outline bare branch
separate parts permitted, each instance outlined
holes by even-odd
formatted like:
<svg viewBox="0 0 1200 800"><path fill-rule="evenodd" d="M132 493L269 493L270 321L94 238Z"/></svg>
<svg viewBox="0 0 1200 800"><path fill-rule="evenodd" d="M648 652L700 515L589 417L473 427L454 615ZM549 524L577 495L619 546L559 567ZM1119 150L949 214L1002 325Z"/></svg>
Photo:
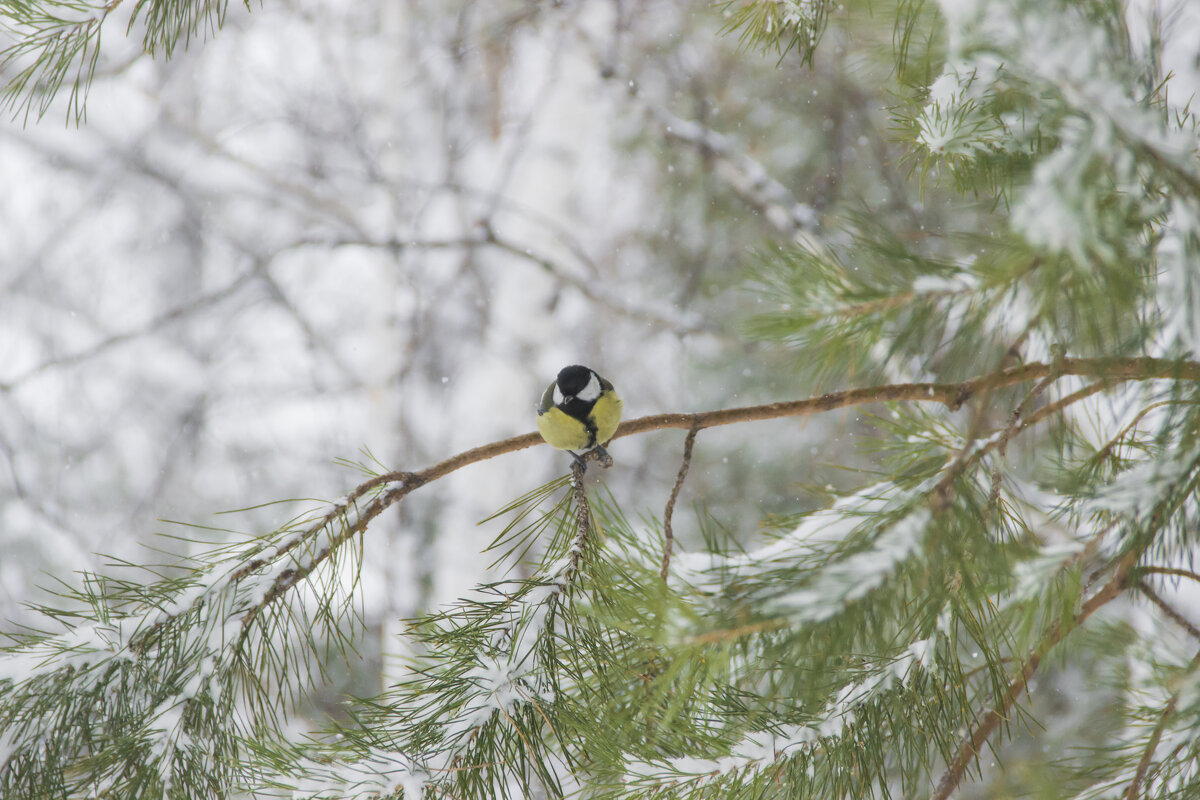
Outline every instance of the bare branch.
<svg viewBox="0 0 1200 800"><path fill-rule="evenodd" d="M427 251L468 250L487 248L502 252L529 263L603 308L625 317L665 327L680 335L703 333L715 334L720 332L714 326L697 317L670 314L668 309L655 309L632 304L605 291L598 281L574 273L548 256L505 236L500 235L491 224L482 224L470 234L445 238L400 238L378 239L360 236L301 239L289 244L279 251L311 247L331 248L338 247L358 247L387 250L397 255L407 251ZM586 268L591 262L574 253Z"/></svg>
<svg viewBox="0 0 1200 800"><path fill-rule="evenodd" d="M1032 401L1042 394L1060 375L1055 371L1040 380L1012 411L1009 422L997 442L995 447L999 452L992 471L992 487L987 504L990 509L999 499L1002 483L1001 465L1006 457L1008 443L1014 434L1018 431L1019 425L1026 409ZM1056 359L1055 364L1060 363Z"/></svg>
<svg viewBox="0 0 1200 800"><path fill-rule="evenodd" d="M114 334L82 350L49 360L33 367L5 382L0 382L0 392L9 391L19 384L48 370L72 365L101 354L113 348L147 335L223 301L233 295L249 282L260 275L261 265L257 264L223 287L190 300L151 319L138 329Z"/></svg>
<svg viewBox="0 0 1200 800"><path fill-rule="evenodd" d="M1139 580L1137 587L1139 591L1149 599L1169 618L1186 631L1196 640L1200 642L1200 629L1167 602L1144 580ZM1141 567L1136 571L1140 574L1158 571L1164 568Z"/></svg>
<svg viewBox="0 0 1200 800"><path fill-rule="evenodd" d="M665 583L667 579L674 538L672 523L673 510L678 496L689 469L695 440L699 429L694 425L689 431L685 440L683 454L676 480L667 502L664 513L664 528L665 542L660 575Z"/></svg>
<svg viewBox="0 0 1200 800"><path fill-rule="evenodd" d="M799 201L791 190L772 177L763 165L751 157L729 137L692 120L686 120L648 99L639 90L639 81L625 69L604 55L602 47L582 29L577 28L577 33L592 53L603 78L626 89L626 94L660 129L664 138L693 148L717 162L716 174L737 197L757 212L778 232L791 238L817 231L820 226L819 214L811 205Z"/></svg>

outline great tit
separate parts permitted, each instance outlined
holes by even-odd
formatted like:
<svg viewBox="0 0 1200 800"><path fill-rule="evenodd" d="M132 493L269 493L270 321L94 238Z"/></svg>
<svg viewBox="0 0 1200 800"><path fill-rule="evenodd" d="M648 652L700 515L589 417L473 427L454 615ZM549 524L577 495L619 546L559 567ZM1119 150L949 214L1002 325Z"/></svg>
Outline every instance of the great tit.
<svg viewBox="0 0 1200 800"><path fill-rule="evenodd" d="M623 404L611 383L589 368L581 365L571 365L560 370L556 379L546 389L537 408L537 424L540 434L547 443L558 449L570 451L584 451L599 447L603 452L603 445L611 439L619 424Z"/></svg>

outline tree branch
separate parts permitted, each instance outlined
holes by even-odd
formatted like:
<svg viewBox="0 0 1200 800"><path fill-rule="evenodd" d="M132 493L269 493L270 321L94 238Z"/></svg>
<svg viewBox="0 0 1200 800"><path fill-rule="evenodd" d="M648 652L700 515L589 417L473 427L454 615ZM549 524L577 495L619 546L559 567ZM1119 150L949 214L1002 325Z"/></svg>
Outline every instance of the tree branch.
<svg viewBox="0 0 1200 800"><path fill-rule="evenodd" d="M1186 631L1196 640L1200 642L1200 629L1169 604L1144 580L1139 580L1137 584L1138 590L1154 603L1165 615ZM1162 568L1138 568L1137 573L1141 575Z"/></svg>
<svg viewBox="0 0 1200 800"><path fill-rule="evenodd" d="M667 428L689 430L694 423L701 429L736 423L799 416L874 402L913 401L936 402L955 410L977 393L1044 378L1057 368L1062 376L1093 376L1113 383L1134 380L1170 379L1200 381L1200 363L1148 358L1102 359L1068 359L1048 364L1035 362L996 372L960 383L921 383L893 384L834 392L808 399L697 413L670 413L644 417L622 423L614 438ZM1088 395L1100 389L1089 388Z"/></svg>
<svg viewBox="0 0 1200 800"><path fill-rule="evenodd" d="M695 439L699 429L693 426L689 431L685 440L683 454L676 480L667 502L664 513L664 527L665 543L660 574L663 581L667 580L674 539L672 524L673 511L677 498L690 466Z"/></svg>
<svg viewBox="0 0 1200 800"><path fill-rule="evenodd" d="M166 311L149 320L137 329L113 334L81 350L50 359L27 369L8 380L0 383L0 392L9 392L22 383L48 370L72 365L99 355L113 348L151 333L221 302L238 292L245 285L261 275L261 264L257 263L221 288L199 296Z"/></svg>
<svg viewBox="0 0 1200 800"><path fill-rule="evenodd" d="M1155 574L1167 576L1181 577L1188 578L1194 581L1200 582L1200 575L1193 571L1181 568L1153 566L1139 567L1139 574L1144 575Z"/></svg>
<svg viewBox="0 0 1200 800"><path fill-rule="evenodd" d="M960 744L957 754L941 777L930 800L946 800L955 790L983 746L1002 720L1006 720L1012 707L1024 691L1044 656L1069 633L1079 626L1096 611L1119 595L1127 586L1130 571L1140 555L1140 551L1131 551L1120 559L1111 579L1082 605L1078 613L1069 620L1057 623L1028 656L1019 673L1012 680L1005 691L980 722Z"/></svg>
<svg viewBox="0 0 1200 800"><path fill-rule="evenodd" d="M1178 704L1180 692L1176 691L1168 700L1160 713L1150 737L1139 761L1134 777L1131 781L1124 795L1127 800L1136 800L1147 775L1155 752L1159 743L1167 721L1174 712ZM1200 664L1200 652L1190 662L1190 670L1194 671ZM1194 635L1195 630L1193 626L1188 625ZM1145 590L1144 585L1138 587Z"/></svg>
<svg viewBox="0 0 1200 800"><path fill-rule="evenodd" d="M697 151L706 158L714 159L717 165L715 174L741 201L754 210L778 233L794 238L803 233L813 233L820 228L820 215L811 205L798 200L794 193L778 180L758 161L751 157L736 140L696 121L679 117L662 105L648 99L640 89L640 81L626 69L603 54L601 46L582 28L577 27L576 32L600 67L600 77L622 88L626 97L656 124L665 140L679 143Z"/></svg>
<svg viewBox="0 0 1200 800"><path fill-rule="evenodd" d="M657 414L626 421L620 425L613 439L661 429L683 429L691 432L722 425L806 415L873 402L903 401L936 402L955 410L976 393L1043 378L1051 374L1095 376L1109 383L1130 380L1172 379L1200 380L1200 363L1147 358L1122 359L1061 359L1050 364L1032 363L996 372L957 384L923 383L885 385L835 392L808 399L705 412ZM324 517L280 547L269 561L284 555L312 539L368 493L393 482L399 484L372 500L353 521L329 537L327 544L302 563L280 573L260 604L246 613L245 622L306 577L348 539L365 530L371 520L416 489L471 464L543 443L539 433L529 433L467 450L419 472L396 471L379 475L361 484ZM257 559L241 568L233 577L235 581L266 565L266 560ZM1025 427L1064 407L1057 403L1028 418ZM1070 395L1077 400L1100 389L1094 385Z"/></svg>
<svg viewBox="0 0 1200 800"><path fill-rule="evenodd" d="M1135 800L1148 773L1153 756L1159 743L1167 721L1177 707L1180 694L1177 690L1170 698L1162 710L1140 759L1136 772L1125 793L1126 800ZM1165 615L1188 632L1193 639L1200 640L1200 630L1152 589L1145 580L1138 580L1137 589L1154 603ZM1187 571L1168 568L1144 567L1137 571L1142 574L1153 572L1172 574L1180 572L1196 577ZM1196 654L1189 667L1194 671L1200 665L1200 653Z"/></svg>

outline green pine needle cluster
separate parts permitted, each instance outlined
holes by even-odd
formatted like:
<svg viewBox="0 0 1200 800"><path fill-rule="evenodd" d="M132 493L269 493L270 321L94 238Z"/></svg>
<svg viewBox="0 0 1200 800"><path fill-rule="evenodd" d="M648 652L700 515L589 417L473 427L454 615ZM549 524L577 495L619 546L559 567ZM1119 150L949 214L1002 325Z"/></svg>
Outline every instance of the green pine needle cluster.
<svg viewBox="0 0 1200 800"><path fill-rule="evenodd" d="M303 738L287 729L288 716L335 662L352 656L362 627L355 579L386 476L365 463L369 487L242 545L210 548L191 562L92 577L44 613L47 629L15 632L0 661L0 794L7 797L200 797L272 792L295 797L879 798L949 796L970 780L1005 792L1005 764L1022 764L1025 795L1086 797L1200 797L1200 633L1164 589L1194 581L1200 509L1200 173L1190 115L1168 113L1152 41L1135 48L1121 3L993 3L901 4L897 11L899 98L894 120L931 202L968 202L969 231L929 230L879 214L847 214L816 238L762 249L751 284L768 310L746 321L751 335L794 356L796 387L952 385L1029 365L1045 367L1038 377L966 393L954 404L868 402L854 429L873 468L821 508L743 524L728 534L700 513L705 531L682 531L665 582L658 574L668 540L658 508L670 486L621 499L562 478L519 497L496 514L495 565L533 564L531 579L498 581L410 623L405 674L376 697L346 699L345 719ZM9 59L37 58L6 96L19 104L70 79L68 66L95 61L97 31L19 6L12 16L29 35ZM812 60L832 4L758 1L728 5L728 24L749 42ZM167 51L225 7L140 4L150 41ZM1095 374L1067 374L1065 363L1098 359ZM1149 358L1179 366L1169 376L1144 368ZM1055 702L1080 716L1058 725Z"/></svg>

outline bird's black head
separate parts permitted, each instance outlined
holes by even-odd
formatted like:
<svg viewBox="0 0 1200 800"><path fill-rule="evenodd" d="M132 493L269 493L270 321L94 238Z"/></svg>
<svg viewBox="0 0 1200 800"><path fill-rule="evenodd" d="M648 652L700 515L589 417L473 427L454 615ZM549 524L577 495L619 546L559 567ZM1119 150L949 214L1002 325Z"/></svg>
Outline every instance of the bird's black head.
<svg viewBox="0 0 1200 800"><path fill-rule="evenodd" d="M563 368L558 374L556 382L562 395L568 397L576 395L588 385L593 371L582 365L572 365Z"/></svg>

